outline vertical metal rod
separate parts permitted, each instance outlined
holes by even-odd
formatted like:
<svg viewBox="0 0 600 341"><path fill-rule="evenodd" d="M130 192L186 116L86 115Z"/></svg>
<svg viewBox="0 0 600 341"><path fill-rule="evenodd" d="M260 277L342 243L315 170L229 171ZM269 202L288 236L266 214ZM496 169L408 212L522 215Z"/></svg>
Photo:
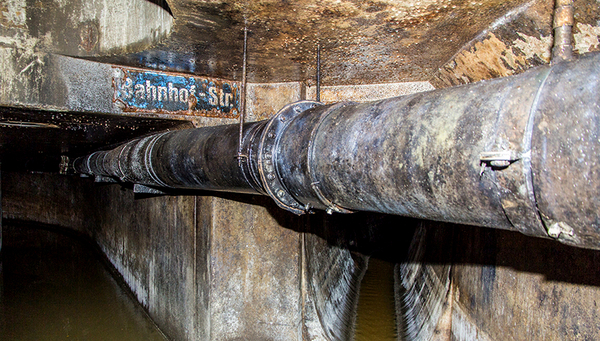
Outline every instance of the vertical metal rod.
<svg viewBox="0 0 600 341"><path fill-rule="evenodd" d="M245 21L244 32L243 54L242 85L242 98L241 109L239 125L239 140L237 158L240 166L245 155L242 154L243 132L246 113L247 74L247 24Z"/></svg>
<svg viewBox="0 0 600 341"><path fill-rule="evenodd" d="M318 41L317 46L317 57L316 76L316 101L320 103L320 83L321 79L320 70L320 62L321 64L320 57L320 44Z"/></svg>

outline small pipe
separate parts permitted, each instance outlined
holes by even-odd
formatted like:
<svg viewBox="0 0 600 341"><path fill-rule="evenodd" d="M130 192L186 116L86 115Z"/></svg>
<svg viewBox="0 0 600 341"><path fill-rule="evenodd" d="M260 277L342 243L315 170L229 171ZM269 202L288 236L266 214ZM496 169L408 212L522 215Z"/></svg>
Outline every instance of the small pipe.
<svg viewBox="0 0 600 341"><path fill-rule="evenodd" d="M314 208L335 212L372 211L431 220L514 230L530 235L554 239L575 246L600 249L600 160L597 155L600 150L600 54L590 54L573 62L558 63L534 69L520 75L360 104L347 102L328 105L306 101L289 104L270 120L248 123L243 132L242 151L249 159L241 164L228 157L238 146L236 125L202 128L164 133L129 142L111 151L98 152L76 160L74 166L78 172L152 186L268 194L280 207L297 214L306 213Z"/></svg>
<svg viewBox="0 0 600 341"><path fill-rule="evenodd" d="M573 39L572 30L574 23L574 11L573 0L556 0L553 20L554 40L552 51L552 62L554 63L564 61L569 61L573 59Z"/></svg>

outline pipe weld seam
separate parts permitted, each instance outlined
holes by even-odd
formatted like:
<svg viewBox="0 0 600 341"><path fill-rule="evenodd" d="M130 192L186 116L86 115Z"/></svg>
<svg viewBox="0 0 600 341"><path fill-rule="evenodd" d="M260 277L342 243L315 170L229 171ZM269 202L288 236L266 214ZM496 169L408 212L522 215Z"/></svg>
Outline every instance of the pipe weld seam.
<svg viewBox="0 0 600 341"><path fill-rule="evenodd" d="M547 233L547 228L539 210L535 194L533 180L533 172L531 167L532 153L532 147L533 131L535 123L535 118L541 96L545 85L553 69L551 66L545 72L530 108L529 113L529 117L525 129L522 143L523 149L521 156L523 163L523 173L525 178L525 182L527 190L527 195L536 212L535 212L540 224L539 226L545 230L540 232Z"/></svg>
<svg viewBox="0 0 600 341"><path fill-rule="evenodd" d="M331 106L327 110L321 114L319 120L311 132L307 149L307 169L311 182L311 187L317 198L327 209L328 213L334 212L343 213L353 213L354 211L344 208L338 205L331 200L327 199L319 186L320 182L317 178L313 169L313 164L315 152L315 140L319 129L327 117L333 112L350 104L354 104L354 102L341 102Z"/></svg>
<svg viewBox="0 0 600 341"><path fill-rule="evenodd" d="M161 134L155 135L150 141L146 148L144 157L145 157L144 163L145 163L149 174L152 180L157 184L162 187L170 187L163 181L162 181L156 173L152 161L152 154L155 146L158 140L170 132L166 132Z"/></svg>

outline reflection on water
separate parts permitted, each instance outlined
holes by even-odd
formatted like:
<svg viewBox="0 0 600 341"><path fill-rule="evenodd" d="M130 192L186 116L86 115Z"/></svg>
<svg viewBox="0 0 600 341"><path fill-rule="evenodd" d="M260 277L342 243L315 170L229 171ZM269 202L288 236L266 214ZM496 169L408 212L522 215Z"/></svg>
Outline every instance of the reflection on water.
<svg viewBox="0 0 600 341"><path fill-rule="evenodd" d="M3 228L2 260L0 266L0 339L5 340L165 340L163 335L150 320L139 305L115 280L107 270L95 251L89 244L60 233L37 228L9 226Z"/></svg>
<svg viewBox="0 0 600 341"><path fill-rule="evenodd" d="M361 283L357 311L357 315L355 337L355 341L393 341L397 340L396 324L395 320L394 279L394 264L372 257L369 260L368 268Z"/></svg>

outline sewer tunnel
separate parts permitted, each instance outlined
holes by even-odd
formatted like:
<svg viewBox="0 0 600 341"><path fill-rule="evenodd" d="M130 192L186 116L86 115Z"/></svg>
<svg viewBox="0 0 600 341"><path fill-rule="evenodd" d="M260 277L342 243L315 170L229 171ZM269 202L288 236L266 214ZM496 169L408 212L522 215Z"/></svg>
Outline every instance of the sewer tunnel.
<svg viewBox="0 0 600 341"><path fill-rule="evenodd" d="M25 242L42 248L43 238L83 244L93 248L138 308L160 336L172 340L417 340L598 339L596 300L599 296L598 217L598 62L600 9L595 1L388 1L372 2L137 0L82 2L8 0L0 9L1 58L0 132L2 215L4 239L3 287L15 288L8 280L18 272L9 260L18 257ZM25 337L3 319L2 334L16 338Z"/></svg>

